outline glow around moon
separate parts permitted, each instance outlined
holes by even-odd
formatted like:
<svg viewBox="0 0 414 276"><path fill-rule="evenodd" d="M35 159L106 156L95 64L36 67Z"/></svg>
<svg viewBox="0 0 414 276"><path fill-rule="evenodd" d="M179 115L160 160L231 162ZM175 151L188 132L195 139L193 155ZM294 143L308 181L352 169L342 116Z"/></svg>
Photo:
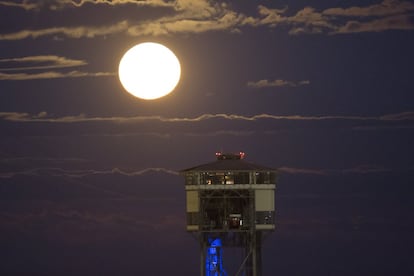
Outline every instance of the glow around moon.
<svg viewBox="0 0 414 276"><path fill-rule="evenodd" d="M164 96L172 92L177 85L179 81L181 73L181 67L178 59L172 51L163 45L156 43L146 42L137 45L128 50L121 59L119 66L119 78L122 85L126 91L139 98L147 100L153 100Z"/></svg>

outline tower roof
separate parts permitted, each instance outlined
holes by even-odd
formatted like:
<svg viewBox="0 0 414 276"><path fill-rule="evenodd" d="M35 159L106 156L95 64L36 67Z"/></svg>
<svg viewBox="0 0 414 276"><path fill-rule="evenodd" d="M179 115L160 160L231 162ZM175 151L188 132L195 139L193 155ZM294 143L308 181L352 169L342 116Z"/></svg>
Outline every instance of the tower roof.
<svg viewBox="0 0 414 276"><path fill-rule="evenodd" d="M183 173L193 171L275 171L275 169L268 167L251 163L244 160L245 153L241 153L237 154L228 154L216 153L217 159L216 161L192 167L181 171Z"/></svg>

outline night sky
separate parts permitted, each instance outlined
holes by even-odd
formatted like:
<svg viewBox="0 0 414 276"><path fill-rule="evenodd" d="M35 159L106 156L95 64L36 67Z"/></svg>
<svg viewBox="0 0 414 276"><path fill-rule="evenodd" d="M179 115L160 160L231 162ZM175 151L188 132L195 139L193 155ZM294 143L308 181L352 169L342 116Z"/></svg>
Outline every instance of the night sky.
<svg viewBox="0 0 414 276"><path fill-rule="evenodd" d="M414 2L399 0L302 1L114 0L86 0L10 1L0 1L0 275L89 275L196 275L199 271L199 252L197 240L185 231L185 203L184 178L177 171L215 160L215 152L246 152L246 161L278 169L276 200L276 231L263 242L263 275L414 275L414 202L413 198L414 164ZM122 88L117 75L119 61L125 52L134 45L149 41L163 43L178 56L182 69L181 79L174 92L158 100L141 100L130 95ZM224 266L230 273L241 259L233 252L224 250Z"/></svg>

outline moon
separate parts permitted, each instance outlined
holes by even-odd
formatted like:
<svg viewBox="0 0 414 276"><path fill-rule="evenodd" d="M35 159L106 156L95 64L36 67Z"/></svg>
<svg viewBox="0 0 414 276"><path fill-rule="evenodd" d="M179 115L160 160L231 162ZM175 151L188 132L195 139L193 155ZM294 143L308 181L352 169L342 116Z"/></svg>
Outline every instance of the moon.
<svg viewBox="0 0 414 276"><path fill-rule="evenodd" d="M158 43L148 42L136 45L127 51L120 60L118 73L120 81L125 90L136 97L147 100L152 100L160 98L172 92L175 88L180 80L181 70L180 62L174 53L164 45Z"/></svg>

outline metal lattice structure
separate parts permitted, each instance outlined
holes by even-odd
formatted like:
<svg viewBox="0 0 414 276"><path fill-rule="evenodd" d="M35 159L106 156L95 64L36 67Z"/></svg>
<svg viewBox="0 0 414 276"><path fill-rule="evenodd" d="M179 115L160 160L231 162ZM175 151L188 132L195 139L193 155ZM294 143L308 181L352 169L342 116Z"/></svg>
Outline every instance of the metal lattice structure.
<svg viewBox="0 0 414 276"><path fill-rule="evenodd" d="M263 234L269 233L275 229L275 208L274 199L276 183L276 170L244 161L244 153L234 154L228 154L216 153L217 161L186 169L181 172L185 177L187 224L187 231L194 234L200 243L200 276L218 276L226 275L223 265L223 247L237 247L243 251L243 257L235 275L256 276L261 276L261 246Z"/></svg>

